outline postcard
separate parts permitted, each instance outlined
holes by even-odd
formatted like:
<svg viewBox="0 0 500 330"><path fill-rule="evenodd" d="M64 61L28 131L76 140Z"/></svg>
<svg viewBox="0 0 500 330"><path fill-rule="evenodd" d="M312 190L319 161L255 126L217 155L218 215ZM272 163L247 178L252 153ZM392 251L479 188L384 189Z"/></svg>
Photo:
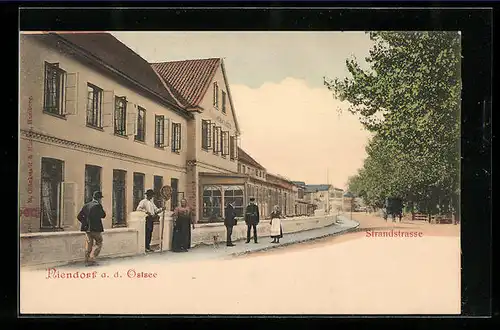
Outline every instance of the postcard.
<svg viewBox="0 0 500 330"><path fill-rule="evenodd" d="M120 31L34 31L20 33L20 151L19 214L20 314L107 314L210 315L289 314L298 315L461 314L460 179L461 38L460 31L242 32Z"/></svg>

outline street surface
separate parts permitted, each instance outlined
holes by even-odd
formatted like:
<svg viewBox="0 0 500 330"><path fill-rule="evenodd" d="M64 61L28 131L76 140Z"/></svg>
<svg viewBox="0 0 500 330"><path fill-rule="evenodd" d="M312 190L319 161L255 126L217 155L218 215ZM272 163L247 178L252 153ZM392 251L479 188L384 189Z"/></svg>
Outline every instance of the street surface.
<svg viewBox="0 0 500 330"><path fill-rule="evenodd" d="M354 214L354 218L361 224L355 232L236 257L230 256L225 248L215 249L211 247L180 254L152 254L145 257L106 261L96 267L82 267L78 265L57 268L50 273L46 270L34 271L21 270L21 313L147 314L458 314L460 310L460 258L459 225L432 225L425 223L392 223L368 214ZM391 229L404 232L422 232L421 237L367 237L366 230L387 231ZM84 279L60 278L65 274L73 275L83 272ZM238 250L248 245L238 242ZM262 238L260 244L267 244L268 238Z"/></svg>

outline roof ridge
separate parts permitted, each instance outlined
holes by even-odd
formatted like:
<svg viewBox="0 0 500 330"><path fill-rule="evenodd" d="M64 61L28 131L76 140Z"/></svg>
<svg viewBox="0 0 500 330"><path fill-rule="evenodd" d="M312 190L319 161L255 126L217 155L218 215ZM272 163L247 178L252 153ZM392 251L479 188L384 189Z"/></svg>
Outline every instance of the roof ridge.
<svg viewBox="0 0 500 330"><path fill-rule="evenodd" d="M223 58L221 57L212 57L208 58L196 58L192 59L176 60L167 61L157 62L148 62L153 65L154 64L173 63L184 62L195 61L199 61L216 60L220 60Z"/></svg>
<svg viewBox="0 0 500 330"><path fill-rule="evenodd" d="M48 34L56 39L61 41L84 54L88 58L96 60L122 76L126 77L142 88L147 90L163 100L169 105L174 107L183 114L189 115L179 101L172 93L162 86L162 81L157 75L147 60L110 33L106 32L86 33L78 33L52 32ZM89 49L88 44L82 43L80 36L86 36L98 35L102 38L105 37L110 39L104 39L109 43L115 43L120 45L126 53L130 56L129 60L136 61L136 64L150 69L139 74L132 72L122 65L117 65L117 61L113 62L116 55L106 58L106 55L114 53L107 47L100 47L99 43L103 43L99 38L86 40L93 44L98 44L97 49L101 50L96 53L95 49ZM79 38L75 39L78 34ZM103 53L105 56L103 59Z"/></svg>

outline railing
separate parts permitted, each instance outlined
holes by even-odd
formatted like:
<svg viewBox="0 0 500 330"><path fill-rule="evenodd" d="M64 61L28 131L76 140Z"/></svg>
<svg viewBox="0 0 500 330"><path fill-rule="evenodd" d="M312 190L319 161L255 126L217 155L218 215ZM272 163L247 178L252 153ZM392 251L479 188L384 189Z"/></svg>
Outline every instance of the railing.
<svg viewBox="0 0 500 330"><path fill-rule="evenodd" d="M426 221L431 223L442 224L449 224L453 223L453 216L451 215L441 215L431 216L427 214L417 213L412 213L412 220L415 221Z"/></svg>

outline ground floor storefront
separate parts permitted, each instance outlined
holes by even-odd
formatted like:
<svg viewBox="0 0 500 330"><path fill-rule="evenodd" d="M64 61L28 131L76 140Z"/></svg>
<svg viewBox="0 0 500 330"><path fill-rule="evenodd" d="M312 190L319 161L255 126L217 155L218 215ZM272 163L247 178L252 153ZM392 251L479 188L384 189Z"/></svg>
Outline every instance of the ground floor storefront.
<svg viewBox="0 0 500 330"><path fill-rule="evenodd" d="M91 200L93 192L102 191L103 195L102 204L107 216L103 220L104 229L124 228L128 226L127 215L135 210L140 200L144 198L145 190L152 189L158 192L163 185L170 185L173 189L172 200L166 203L160 198L155 198L155 203L159 206L164 206L170 209L183 197L185 184L185 169L167 164L162 164L135 157L120 157L64 147L35 141L20 140L22 145L29 143L34 152L21 156L21 173L26 174L26 180L21 179L19 184L20 228L21 233L69 231L78 231L80 225L76 217L83 204Z"/></svg>
<svg viewBox="0 0 500 330"><path fill-rule="evenodd" d="M274 206L279 206L284 214L288 217L313 214L311 213L312 204L297 200L294 192L278 185L253 178L246 175L240 174L200 173L200 191L199 222L203 223L210 222L222 222L225 216L225 208L229 203L233 203L237 217L244 217L244 208L248 204L251 197L255 198L255 202L259 207L261 220L269 218Z"/></svg>

